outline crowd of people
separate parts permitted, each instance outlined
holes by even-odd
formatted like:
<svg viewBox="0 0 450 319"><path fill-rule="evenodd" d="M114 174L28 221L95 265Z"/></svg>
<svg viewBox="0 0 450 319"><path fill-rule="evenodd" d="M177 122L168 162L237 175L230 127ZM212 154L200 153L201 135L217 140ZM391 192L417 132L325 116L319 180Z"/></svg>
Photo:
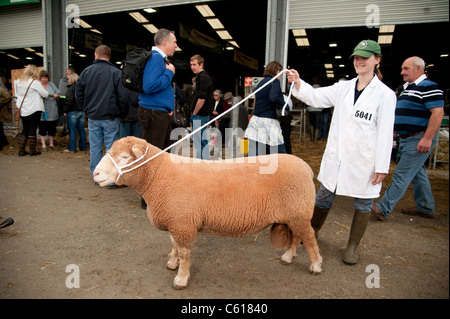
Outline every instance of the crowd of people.
<svg viewBox="0 0 450 319"><path fill-rule="evenodd" d="M328 86L311 85L304 81L296 70L286 70L288 81L293 87L293 96L310 107L311 140L316 143L318 138L327 137L327 144L322 160L318 179L320 183L311 224L317 236L329 213L336 195L354 198L354 210L347 248L343 257L344 264L355 265L359 259L357 248L365 232L370 216L381 221L388 217L412 182L416 207L402 209L401 213L429 218L434 216L434 201L424 164L434 146L444 113L444 97L442 89L425 75L425 63L420 57L410 57L404 61L401 70L405 85L399 96L382 82L380 67L382 56L379 44L371 40L363 40L357 44L351 56L356 74L355 78ZM41 151L52 148L58 120L58 99L66 116L70 137L66 152L86 151L88 147L84 124L87 117L89 138L90 168L92 174L103 156L103 147L107 152L115 140L130 135L140 137L160 149L165 149L171 144L170 135L173 125L171 121L177 96L173 81L176 70L170 59L178 46L174 31L159 29L154 38L153 53L146 66L143 75L143 92L137 93L126 89L121 82L121 71L110 62L111 49L103 44L96 48L94 62L79 75L69 68L59 88L51 82L47 71L38 72L36 66L30 64L14 85L23 126L19 139L19 156L40 154L36 147L36 131L41 137ZM247 108L242 105L239 111L240 126L245 132L243 137L249 140L249 157L273 153L291 153L290 140L290 121L280 120L278 112L286 103L279 78L283 67L279 62L273 61L267 64L257 90L267 85L255 95L254 111L249 121ZM213 75L207 71L205 59L197 54L190 58L190 68L194 75L192 89L177 102L184 104L193 131L233 107L233 94L216 88ZM374 204L374 199L380 196L383 181L389 172L394 134L400 137L400 159L393 175L393 181L379 201ZM202 129L193 136L194 156L203 159L210 158L206 128ZM213 125L221 132L223 146L227 145L226 132L231 120L229 115L217 119ZM13 220L1 218L0 227L10 226ZM331 108L333 115L329 124ZM109 188L118 188L114 183ZM142 207L147 205L142 198Z"/></svg>

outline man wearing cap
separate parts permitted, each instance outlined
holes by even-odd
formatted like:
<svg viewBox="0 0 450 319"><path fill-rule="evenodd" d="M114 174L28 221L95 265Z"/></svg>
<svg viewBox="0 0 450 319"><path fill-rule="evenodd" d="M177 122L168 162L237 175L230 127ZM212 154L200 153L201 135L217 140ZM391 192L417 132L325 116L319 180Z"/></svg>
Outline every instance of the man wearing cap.
<svg viewBox="0 0 450 319"><path fill-rule="evenodd" d="M403 62L401 74L405 82L404 89L398 98L396 109L394 131L400 138L399 150L400 154L400 159L393 175L393 182L387 189L384 195L372 208L372 214L379 220L384 220L393 210L395 206L405 193L410 183L414 185L414 199L417 207L401 209L401 213L428 218L434 218L434 200L425 167L425 163L437 140L437 133L440 127L443 117L444 98L442 89L435 83L427 78L424 73L425 63L420 57L410 57Z"/></svg>
<svg viewBox="0 0 450 319"><path fill-rule="evenodd" d="M363 40L355 48L352 55L354 68L358 76L352 80L336 82L333 86L314 88L309 84L300 79L299 74L294 70L288 71L288 80L294 84L293 95L306 104L318 108L334 108L327 144L322 160L318 179L321 184L316 196L314 212L311 222L317 236L329 212L336 194L354 198L354 213L347 248L343 258L344 263L354 265L360 260L356 250L365 232L374 198L380 197L381 184L390 167L390 159L393 141L392 135L394 122L396 97L394 92L381 82L381 74L378 67L381 60L381 47L373 40Z"/></svg>

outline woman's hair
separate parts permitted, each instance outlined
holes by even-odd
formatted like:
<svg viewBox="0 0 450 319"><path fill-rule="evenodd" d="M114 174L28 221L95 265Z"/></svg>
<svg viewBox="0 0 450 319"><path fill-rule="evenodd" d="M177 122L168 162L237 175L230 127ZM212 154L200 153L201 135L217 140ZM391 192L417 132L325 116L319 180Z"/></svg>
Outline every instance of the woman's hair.
<svg viewBox="0 0 450 319"><path fill-rule="evenodd" d="M45 70L41 70L39 73L39 79L43 78L41 77L47 77L50 81L50 76L48 72Z"/></svg>
<svg viewBox="0 0 450 319"><path fill-rule="evenodd" d="M223 97L223 94L221 90L219 89L216 90L212 93L216 93L220 99L221 98Z"/></svg>
<svg viewBox="0 0 450 319"><path fill-rule="evenodd" d="M280 63L276 61L271 61L273 62L269 62L265 68L263 75L264 77L268 76L273 77L277 75L283 69L281 64Z"/></svg>
<svg viewBox="0 0 450 319"><path fill-rule="evenodd" d="M38 80L39 80L39 73L38 69L35 65L31 64L29 64L26 68L22 75L19 77L19 81L24 82L28 81L29 79Z"/></svg>
<svg viewBox="0 0 450 319"><path fill-rule="evenodd" d="M68 79L72 85L76 83L77 82L79 77L77 73L74 72L68 75L67 76Z"/></svg>
<svg viewBox="0 0 450 319"><path fill-rule="evenodd" d="M383 78L383 76L380 70L380 64L382 59L382 55L378 54L374 54L375 59L376 58L379 58L380 59L380 63L379 63L375 66L374 71L377 76L379 79L380 80L384 79Z"/></svg>

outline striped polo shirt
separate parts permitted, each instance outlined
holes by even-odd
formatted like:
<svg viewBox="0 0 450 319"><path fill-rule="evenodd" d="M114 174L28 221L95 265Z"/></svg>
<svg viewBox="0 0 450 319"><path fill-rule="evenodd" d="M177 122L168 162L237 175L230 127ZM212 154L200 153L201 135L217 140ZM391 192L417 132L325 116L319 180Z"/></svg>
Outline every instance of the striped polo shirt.
<svg viewBox="0 0 450 319"><path fill-rule="evenodd" d="M439 107L444 107L444 101L443 90L434 82L429 80L424 74L413 83L406 83L405 88L398 97L396 106L394 130L397 134L403 135L425 131L427 127L431 113L428 109Z"/></svg>

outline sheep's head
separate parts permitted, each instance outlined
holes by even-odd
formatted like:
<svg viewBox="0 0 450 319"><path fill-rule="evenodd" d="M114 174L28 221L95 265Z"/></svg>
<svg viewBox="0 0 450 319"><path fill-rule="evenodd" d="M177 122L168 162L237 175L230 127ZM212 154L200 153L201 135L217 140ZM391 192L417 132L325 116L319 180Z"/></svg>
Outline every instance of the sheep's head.
<svg viewBox="0 0 450 319"><path fill-rule="evenodd" d="M133 137L126 137L114 142L111 148L108 152L109 156L105 155L96 167L94 171L94 181L98 183L102 187L116 182L119 175L118 167L120 168L138 159L144 155L147 147L147 143L145 140ZM122 184L119 179L118 184Z"/></svg>

